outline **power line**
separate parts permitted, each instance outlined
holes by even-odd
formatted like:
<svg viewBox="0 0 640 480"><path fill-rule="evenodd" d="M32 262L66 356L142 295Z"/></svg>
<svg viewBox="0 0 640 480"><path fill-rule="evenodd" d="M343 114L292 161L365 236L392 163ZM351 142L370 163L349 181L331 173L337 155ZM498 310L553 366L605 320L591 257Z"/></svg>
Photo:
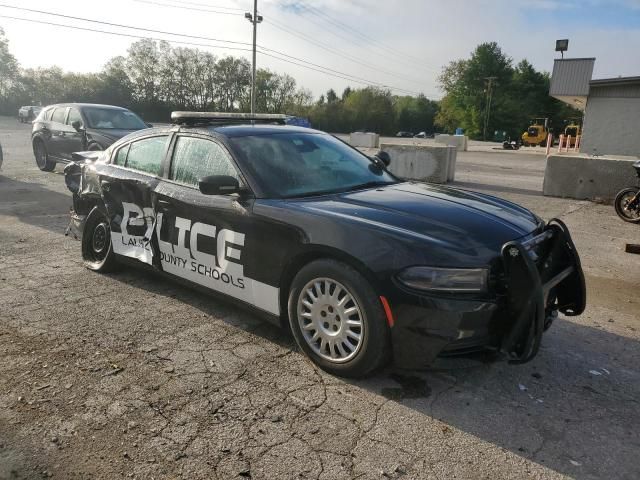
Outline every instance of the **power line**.
<svg viewBox="0 0 640 480"><path fill-rule="evenodd" d="M234 12L215 10L192 7L180 5L175 5L149 0L132 0L136 2L166 7L196 11L215 13L227 15L232 15L241 16L244 15L240 12Z"/></svg>
<svg viewBox="0 0 640 480"><path fill-rule="evenodd" d="M403 56L413 62L422 62L422 60L407 54L394 48L388 47L375 38L360 31L338 19L329 15L324 11L319 9L314 6L310 5L305 1L300 1L299 4L302 8L319 17L323 17L328 22L340 28L348 33L361 38L370 43L378 45L381 48L388 51L394 55L398 55Z"/></svg>
<svg viewBox="0 0 640 480"><path fill-rule="evenodd" d="M365 48L370 51L373 47L381 51L381 48L371 44L370 40L365 40L352 36L351 38L341 33L343 30L348 34L352 34L351 27L348 26L342 27L334 22L328 20L314 11L307 8L303 5L299 5L305 10L315 17L338 28L339 31L328 29L330 30L325 29L334 36L348 42L353 43ZM397 63L402 63L410 66L414 68L418 67L433 71L438 71L434 68L420 63L413 60L408 60L401 58L402 53L392 49L390 49L390 53L378 51L377 54ZM317 25L324 29L323 25L308 16L304 16L300 11L293 11L297 15L306 18L308 21Z"/></svg>
<svg viewBox="0 0 640 480"><path fill-rule="evenodd" d="M32 9L7 5L5 4L0 4L0 7L35 13L75 20L110 26L149 32L153 33L177 36L188 38L234 44L251 46L252 44L248 42L243 42L226 40L208 37L177 33L140 27L114 23L79 17Z"/></svg>
<svg viewBox="0 0 640 480"><path fill-rule="evenodd" d="M149 32L158 34L175 36L217 42L228 43L251 46L251 43L225 40L208 37L185 34L145 28L129 25L107 22L79 17L32 9L7 5L0 3L0 7L13 9L63 18L100 24L115 27ZM340 74L342 78L349 77L358 83L401 91L414 95L418 95L418 92L402 88L392 86L340 71L302 59L268 47L260 46L260 48L267 51L316 68L311 70L319 69L326 70L331 73ZM58 25L71 28L80 28L67 25ZM199 46L214 46L212 45L195 44ZM100 31L100 33L114 33L112 32ZM144 38L146 37L134 36L132 38ZM280 59L284 61L284 58L272 57ZM215 45L215 47L222 48L221 46ZM303 66L296 62L296 65ZM157 39L162 40L166 41L166 39Z"/></svg>
<svg viewBox="0 0 640 480"><path fill-rule="evenodd" d="M186 45L239 51L252 52L253 49L206 44L201 43L159 38L155 37L137 35L121 32L115 32L91 28L32 19L4 15L0 15L1 18L60 27L77 30L138 39L146 39ZM384 86L380 84L376 85L370 82L357 79L357 77L352 77L333 73L287 59L279 57L273 54L264 52L259 52L260 54L291 64L295 65L333 77L343 79L352 82L372 86ZM404 90L388 86L387 88L400 91ZM136 27L126 27L130 29Z"/></svg>
<svg viewBox="0 0 640 480"><path fill-rule="evenodd" d="M294 29L284 25L271 19L264 22L270 24L274 27L291 35L299 38L309 43L313 44L326 51L355 63L371 69L397 78L409 82L422 85L422 81L413 80L409 78L401 76L379 67L379 66L362 61L350 55L345 54L338 51L334 48L328 45L318 41L307 35Z"/></svg>
<svg viewBox="0 0 640 480"><path fill-rule="evenodd" d="M181 0L170 0L171 2L179 4L198 6L221 9L229 10L233 10L241 12L244 12L246 9L235 7L231 7L219 5L215 5L203 3L193 2Z"/></svg>
<svg viewBox="0 0 640 480"><path fill-rule="evenodd" d="M322 46L321 47L336 55L341 56L361 65L392 76L399 79L417 84L423 83L406 78L373 65L362 62L349 56L343 54L330 47ZM156 5L189 10L193 10L193 8L183 5L174 5L148 0L133 0L142 3L150 3ZM416 96L418 93L411 90L388 86L379 82L369 82L370 84L405 92L409 93ZM286 31L291 29L273 20L266 21L275 27ZM194 9L196 10L211 13L218 13L213 10ZM317 65L298 58L297 60L308 63L317 67ZM178 3L193 3L191 2L181 2L177 0L171 0ZM287 54L273 50L271 50L283 55L287 57ZM335 72L336 70L320 66L322 67ZM298 36L305 35L298 32ZM435 97L439 95L434 94L430 95ZM312 42L315 43L319 46L319 42ZM288 32L291 34L296 35L295 33ZM350 74L345 75L352 76ZM205 4L197 4L201 5Z"/></svg>
<svg viewBox="0 0 640 480"><path fill-rule="evenodd" d="M315 67L325 69L331 72L347 76L356 79L361 80L363 83L384 88L392 88L399 91L402 91L416 95L420 93L405 89L394 87L378 82L371 81L366 79L342 72L307 61L303 59L261 46L263 50L269 51L300 62L303 62Z"/></svg>
<svg viewBox="0 0 640 480"><path fill-rule="evenodd" d="M243 51L251 52L252 50L248 48L246 49L242 48L190 42L175 40L169 40L161 38L137 35L120 32L115 32L72 25L63 24L41 20L23 18L4 15L0 15L0 18L15 20L47 25L68 28L78 30L124 37L142 39L148 39L158 41L162 41L187 45L198 46L213 48L218 48L230 50Z"/></svg>

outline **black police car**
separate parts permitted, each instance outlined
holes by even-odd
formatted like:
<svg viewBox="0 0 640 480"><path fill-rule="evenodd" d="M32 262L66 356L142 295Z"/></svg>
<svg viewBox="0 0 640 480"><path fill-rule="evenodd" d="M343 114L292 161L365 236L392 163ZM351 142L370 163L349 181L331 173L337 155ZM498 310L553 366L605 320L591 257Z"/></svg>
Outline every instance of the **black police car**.
<svg viewBox="0 0 640 480"><path fill-rule="evenodd" d="M150 127L134 113L127 109L115 106L95 104L67 103L48 106L42 111L33 122L32 135L32 145L37 166L44 171L52 171L57 163L69 163L73 152L84 150L98 151L103 150L119 139L134 131Z"/></svg>
<svg viewBox="0 0 640 480"><path fill-rule="evenodd" d="M65 170L67 184L74 195L70 230L82 239L82 255L87 268L105 272L128 260L236 299L259 310L275 323L288 322L301 349L323 369L344 376L364 376L392 358L402 367L427 367L437 356L486 349L505 352L513 362L526 362L537 353L542 334L557 314L579 315L585 308L584 279L578 256L565 225L556 219L546 224L527 209L494 197L442 186L402 181L387 171L388 156L368 157L330 135L310 129L284 126L284 116L173 112L174 125L134 133L113 144L107 151L81 154Z"/></svg>

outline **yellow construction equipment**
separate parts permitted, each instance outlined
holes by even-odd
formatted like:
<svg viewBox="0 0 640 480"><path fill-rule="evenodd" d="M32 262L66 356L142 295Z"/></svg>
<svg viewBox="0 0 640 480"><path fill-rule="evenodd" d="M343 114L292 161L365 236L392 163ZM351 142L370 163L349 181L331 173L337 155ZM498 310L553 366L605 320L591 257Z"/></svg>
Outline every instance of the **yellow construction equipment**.
<svg viewBox="0 0 640 480"><path fill-rule="evenodd" d="M534 145L546 146L547 137L549 133L548 128L548 118L539 118L533 120L532 123L522 135L522 144L525 146L536 146Z"/></svg>
<svg viewBox="0 0 640 480"><path fill-rule="evenodd" d="M570 147L574 147L577 141L577 137L582 134L581 129L581 125L575 122L573 122L566 126L564 132L565 138L571 137L570 140Z"/></svg>

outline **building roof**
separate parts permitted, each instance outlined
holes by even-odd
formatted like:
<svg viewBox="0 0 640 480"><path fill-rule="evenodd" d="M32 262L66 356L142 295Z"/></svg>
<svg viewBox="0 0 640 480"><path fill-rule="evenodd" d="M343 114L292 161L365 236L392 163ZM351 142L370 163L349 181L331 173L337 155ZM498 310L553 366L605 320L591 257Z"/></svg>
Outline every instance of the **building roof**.
<svg viewBox="0 0 640 480"><path fill-rule="evenodd" d="M620 77L605 79L595 79L590 81L590 86L595 87L607 86L630 85L640 85L640 76L633 76L631 77Z"/></svg>

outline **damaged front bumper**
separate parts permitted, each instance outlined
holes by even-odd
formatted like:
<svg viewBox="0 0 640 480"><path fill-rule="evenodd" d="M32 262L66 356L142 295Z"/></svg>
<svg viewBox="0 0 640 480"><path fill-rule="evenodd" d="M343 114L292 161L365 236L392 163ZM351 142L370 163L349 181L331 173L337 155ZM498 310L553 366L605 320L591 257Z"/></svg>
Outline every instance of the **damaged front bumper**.
<svg viewBox="0 0 640 480"><path fill-rule="evenodd" d="M436 296L410 292L400 287L394 296L394 310L396 321L392 331L392 339L395 364L404 368L424 368L433 362L437 356L461 354L487 349L506 354L511 363L523 363L531 360L538 352L543 332L548 328L558 311L568 316L580 315L586 307L586 293L584 277L579 257L566 225L555 218L548 223L542 233L526 240L509 242L502 247L495 295L488 299L476 299L453 294Z"/></svg>
<svg viewBox="0 0 640 480"><path fill-rule="evenodd" d="M65 231L65 236L71 235L74 239L78 240L82 239L83 232L87 217L87 215L81 215L77 214L74 210L70 210L70 220L68 225Z"/></svg>

